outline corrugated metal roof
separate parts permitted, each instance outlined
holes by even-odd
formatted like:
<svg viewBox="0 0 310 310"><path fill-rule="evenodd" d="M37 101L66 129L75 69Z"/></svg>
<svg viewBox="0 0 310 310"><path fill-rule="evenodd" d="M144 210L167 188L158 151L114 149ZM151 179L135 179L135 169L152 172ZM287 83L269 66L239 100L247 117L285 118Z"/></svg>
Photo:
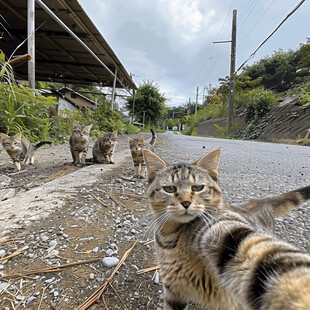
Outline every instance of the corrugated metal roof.
<svg viewBox="0 0 310 310"><path fill-rule="evenodd" d="M41 81L51 81L64 83L81 84L94 84L105 86L112 87L114 78L87 50L57 23L36 3L35 18L36 36L35 40L36 52L35 58L36 66L36 80ZM128 89L137 89L137 88L131 77L113 51L77 1L75 0L43 0L44 4L46 5L88 46L113 73L117 67L118 71L117 76ZM0 29L2 36L0 40L0 49L5 53L7 57L11 55L16 47L27 38L27 0L0 0L1 9L0 12ZM15 73L17 78L27 80L27 63L14 68ZM27 41L16 51L15 55L27 54ZM115 87L119 88L124 88L118 80Z"/></svg>

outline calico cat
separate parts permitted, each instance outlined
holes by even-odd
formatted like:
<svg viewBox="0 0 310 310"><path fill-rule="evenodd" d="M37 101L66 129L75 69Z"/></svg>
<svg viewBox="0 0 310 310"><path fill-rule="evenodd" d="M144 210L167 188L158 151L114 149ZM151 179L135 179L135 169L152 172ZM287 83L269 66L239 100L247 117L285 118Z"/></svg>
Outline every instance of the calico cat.
<svg viewBox="0 0 310 310"><path fill-rule="evenodd" d="M209 310L303 310L310 309L310 255L292 245L280 240L273 235L274 217L288 212L310 198L310 186L293 191L274 197L270 197L260 200L251 200L238 208L224 204L220 187L217 182L218 172L217 172L220 150L216 149L193 164L181 164L169 165L149 150L144 151L149 183L147 192L155 220L155 240L156 254L160 267L160 273L164 287L164 310L184 310L189 302L196 303Z"/></svg>
<svg viewBox="0 0 310 310"><path fill-rule="evenodd" d="M143 150L148 149L154 150L154 146L157 138L155 131L151 129L152 136L151 141L147 145L144 140L144 136L140 136L140 137L136 139L128 138L129 140L129 145L134 165L134 177L137 178L145 178L145 174L146 168L144 159L143 154Z"/></svg>
<svg viewBox="0 0 310 310"><path fill-rule="evenodd" d="M89 135L90 131L92 127L92 124L87 126L81 126L78 121L75 120L73 124L73 128L72 133L69 140L71 153L72 154L73 162L74 165L85 165L85 160L87 153L90 140Z"/></svg>
<svg viewBox="0 0 310 310"><path fill-rule="evenodd" d="M49 141L43 141L33 145L27 140L22 138L22 134L20 133L13 136L9 136L5 134L1 133L2 146L6 151L13 161L15 167L14 171L21 171L21 163L26 164L24 165L30 164L30 165L34 164L34 153L36 149L43 145L52 143Z"/></svg>
<svg viewBox="0 0 310 310"><path fill-rule="evenodd" d="M103 133L103 137L98 139L95 143L93 149L92 154L93 152L93 158L94 162L99 163L107 163L114 164L113 158L115 147L117 142L117 138L118 132L116 129L116 131L107 133L105 132L101 132Z"/></svg>

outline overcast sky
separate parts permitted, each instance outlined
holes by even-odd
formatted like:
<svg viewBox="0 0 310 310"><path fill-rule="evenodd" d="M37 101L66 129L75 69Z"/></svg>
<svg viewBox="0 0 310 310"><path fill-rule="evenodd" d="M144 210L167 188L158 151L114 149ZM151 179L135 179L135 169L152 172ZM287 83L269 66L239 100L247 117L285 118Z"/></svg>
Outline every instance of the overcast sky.
<svg viewBox="0 0 310 310"><path fill-rule="evenodd" d="M190 99L195 102L197 85L199 89L199 102L201 101L204 86L210 84L214 86L218 85L218 79L229 75L230 55L230 44L213 44L212 41L230 40L233 8L237 10L237 37L236 68L240 65L275 28L301 0L147 0L78 0L82 6L122 63L127 71L133 75L134 82L138 85L144 80L150 80L157 84L161 91L169 100L166 104L173 106L184 104ZM300 43L305 43L310 34L310 0L306 0L298 10L293 14L258 52L248 65L281 49L285 51L298 49Z"/></svg>

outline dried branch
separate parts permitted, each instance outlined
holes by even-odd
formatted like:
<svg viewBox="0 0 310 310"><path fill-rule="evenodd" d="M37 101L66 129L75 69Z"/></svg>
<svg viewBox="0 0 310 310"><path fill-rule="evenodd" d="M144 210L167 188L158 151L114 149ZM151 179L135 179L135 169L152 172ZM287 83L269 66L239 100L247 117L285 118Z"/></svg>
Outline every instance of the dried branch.
<svg viewBox="0 0 310 310"><path fill-rule="evenodd" d="M157 270L161 267L158 265L156 266L155 266L139 270L136 272L138 275L149 272L156 270Z"/></svg>
<svg viewBox="0 0 310 310"><path fill-rule="evenodd" d="M21 250L20 252L16 252L10 255L0 258L0 261L6 260L16 256L22 253Z"/></svg>
<svg viewBox="0 0 310 310"><path fill-rule="evenodd" d="M0 240L0 243L4 243L14 241L20 240L23 238L8 238L10 239L6 239Z"/></svg>
<svg viewBox="0 0 310 310"><path fill-rule="evenodd" d="M126 209L130 212L132 211L122 202L117 198L110 192L109 191L109 195L110 197L115 203L120 205Z"/></svg>
<svg viewBox="0 0 310 310"><path fill-rule="evenodd" d="M122 193L110 191L106 193L114 195L113 194L123 195L129 197L139 198L146 199L148 198L148 196L135 194L126 193Z"/></svg>
<svg viewBox="0 0 310 310"><path fill-rule="evenodd" d="M108 207L106 204L93 194L94 193L89 192L90 194L91 195L100 203L105 207Z"/></svg>
<svg viewBox="0 0 310 310"><path fill-rule="evenodd" d="M95 259L90 259L85 261L75 262L65 264L44 269L34 271L30 271L20 274L15 274L4 276L0 278L0 281L4 281L7 279L22 277L26 277L29 275L37 274L42 273L47 273L52 272L61 271L61 269L67 267L82 264L94 262L97 262L101 260L101 258L93 258Z"/></svg>
<svg viewBox="0 0 310 310"><path fill-rule="evenodd" d="M84 310L91 306L93 304L94 304L96 300L98 300L105 290L106 290L109 285L113 280L116 273L121 266L127 258L132 250L135 246L137 244L138 240L136 240L132 246L131 248L130 248L126 251L121 259L118 264L113 271L111 275L102 286L99 287L83 304L79 306L77 310Z"/></svg>

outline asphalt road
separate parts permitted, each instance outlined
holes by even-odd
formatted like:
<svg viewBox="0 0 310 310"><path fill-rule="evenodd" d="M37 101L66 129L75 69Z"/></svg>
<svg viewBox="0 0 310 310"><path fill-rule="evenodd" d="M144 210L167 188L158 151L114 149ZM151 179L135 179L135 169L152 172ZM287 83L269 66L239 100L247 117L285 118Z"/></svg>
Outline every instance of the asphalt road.
<svg viewBox="0 0 310 310"><path fill-rule="evenodd" d="M254 141L232 140L199 137L185 136L171 132L162 135L165 139L161 149L157 153L166 161L171 162L193 162L200 158L210 151L216 148L221 148L221 155L219 167L219 183L223 191L225 201L232 204L236 205L252 198L260 198L271 195L276 195L305 186L310 185L310 148L303 146L258 142ZM296 245L310 252L310 200L297 209L282 217L277 220L276 233Z"/></svg>

